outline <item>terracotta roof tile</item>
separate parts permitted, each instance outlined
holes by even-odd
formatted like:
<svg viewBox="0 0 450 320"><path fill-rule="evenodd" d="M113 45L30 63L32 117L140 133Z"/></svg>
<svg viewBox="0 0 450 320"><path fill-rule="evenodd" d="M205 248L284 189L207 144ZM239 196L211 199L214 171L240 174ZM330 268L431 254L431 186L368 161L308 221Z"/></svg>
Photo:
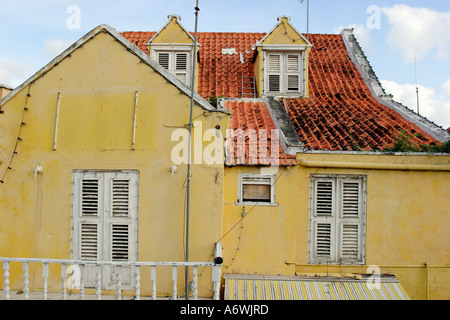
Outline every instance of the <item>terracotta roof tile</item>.
<svg viewBox="0 0 450 320"><path fill-rule="evenodd" d="M280 142L280 137L278 131L271 131L277 129L273 121L266 103L262 101L242 99L240 100L228 100L224 102L224 107L228 110L233 111L230 127L230 137L227 142L227 165L278 165L282 166L299 164L295 156L286 154ZM238 142L240 134L245 141L245 145ZM278 149L272 150L272 143Z"/></svg>
<svg viewBox="0 0 450 320"><path fill-rule="evenodd" d="M378 102L372 95L355 65L351 61L341 35L320 35L310 34L310 41L313 45L309 61L310 99L283 99L291 120L296 128L302 142L309 148L319 150L381 150L393 145L397 136L403 132L411 136L411 142L416 145L425 144L437 144L437 141L414 124L406 120L393 110Z"/></svg>
<svg viewBox="0 0 450 320"><path fill-rule="evenodd" d="M438 144L438 141L388 107L378 102L373 96L355 65L352 63L341 35L325 34L310 34L309 39L313 46L309 59L309 86L310 98L282 99L302 143L308 148L318 150L382 150L393 145L397 136L405 132L410 137L413 144ZM254 53L252 46L264 37L266 33L220 33L198 32L198 42L200 43L199 60L198 93L204 98L224 96L230 98L241 97L242 76L254 76ZM264 122L267 117L264 104L236 103L227 105L241 115L232 121L231 128L251 128L257 124L261 128L269 129L270 121ZM125 32L121 34L147 53L145 45L156 32ZM253 113L253 118L244 116L241 112Z"/></svg>
<svg viewBox="0 0 450 320"><path fill-rule="evenodd" d="M264 37L265 33L198 33L198 41L201 46L199 52L200 69L198 79L198 93L207 100L210 97L219 97L221 96L235 98L241 96L242 76L254 76L254 69L253 60L254 52L251 46Z"/></svg>
<svg viewBox="0 0 450 320"><path fill-rule="evenodd" d="M141 50L147 54L149 53L146 45L151 38L157 33L155 32L139 32L130 31L126 32L122 32L121 35L135 45Z"/></svg>

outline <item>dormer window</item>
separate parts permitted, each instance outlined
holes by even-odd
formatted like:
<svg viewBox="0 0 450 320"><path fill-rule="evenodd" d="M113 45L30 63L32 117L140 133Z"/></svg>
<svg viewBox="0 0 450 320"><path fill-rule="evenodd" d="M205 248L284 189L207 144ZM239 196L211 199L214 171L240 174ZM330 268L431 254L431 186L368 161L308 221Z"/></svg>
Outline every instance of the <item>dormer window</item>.
<svg viewBox="0 0 450 320"><path fill-rule="evenodd" d="M192 62L194 43L194 39L190 33L180 24L181 18L176 15L168 15L168 21L164 27L151 38L147 44L148 50L152 59L159 63L166 70L188 86L191 86L191 80L190 75L192 67ZM197 42L197 47L200 47Z"/></svg>
<svg viewBox="0 0 450 320"><path fill-rule="evenodd" d="M304 95L304 88L303 81L304 77L303 56L302 52L277 52L265 51L266 58L265 59L266 63L264 76L265 80L265 91L269 94L278 94L295 93L299 95Z"/></svg>
<svg viewBox="0 0 450 320"><path fill-rule="evenodd" d="M161 66L167 70L185 84L189 86L189 81L190 62L191 51L166 50L155 50L155 59Z"/></svg>
<svg viewBox="0 0 450 320"><path fill-rule="evenodd" d="M259 41L254 46L257 51L254 65L258 92L265 96L279 96L308 97L308 56L312 46L307 39L290 24L290 18L286 16L280 16L277 25Z"/></svg>

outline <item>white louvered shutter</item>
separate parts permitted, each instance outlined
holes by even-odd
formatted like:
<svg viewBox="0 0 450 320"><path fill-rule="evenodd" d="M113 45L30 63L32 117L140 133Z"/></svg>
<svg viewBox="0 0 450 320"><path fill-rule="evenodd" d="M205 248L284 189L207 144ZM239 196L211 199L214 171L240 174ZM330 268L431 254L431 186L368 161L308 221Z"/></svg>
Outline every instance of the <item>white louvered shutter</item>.
<svg viewBox="0 0 450 320"><path fill-rule="evenodd" d="M340 258L345 261L355 261L359 259L359 251L360 253L359 244L359 224L348 224L344 223L342 226L341 235L341 239Z"/></svg>
<svg viewBox="0 0 450 320"><path fill-rule="evenodd" d="M161 66L167 70L170 70L170 53L168 52L159 52L158 55L158 62Z"/></svg>
<svg viewBox="0 0 450 320"><path fill-rule="evenodd" d="M83 179L81 187L81 214L84 216L98 216L99 204L99 179Z"/></svg>
<svg viewBox="0 0 450 320"><path fill-rule="evenodd" d="M312 192L311 206L311 220L310 261L316 262L339 263L364 263L363 253L364 249L364 221L365 217L363 204L365 197L364 192L365 178L359 176L355 177L343 176L318 176L311 179Z"/></svg>
<svg viewBox="0 0 450 320"><path fill-rule="evenodd" d="M81 223L80 246L81 247L80 252L80 256L81 260L90 261L96 261L98 256L98 224L94 223Z"/></svg>
<svg viewBox="0 0 450 320"><path fill-rule="evenodd" d="M332 234L332 223L317 223L315 233L315 254L317 258L331 258Z"/></svg>
<svg viewBox="0 0 450 320"><path fill-rule="evenodd" d="M112 214L115 218L120 216L125 217L129 216L129 203L130 181L127 179L112 179Z"/></svg>
<svg viewBox="0 0 450 320"><path fill-rule="evenodd" d="M333 181L317 181L315 191L315 215L322 216L332 216L333 206Z"/></svg>
<svg viewBox="0 0 450 320"><path fill-rule="evenodd" d="M268 57L268 91L275 92L279 92L281 88L281 72L282 74L281 65L282 67L281 60L281 55L279 54L269 54Z"/></svg>
<svg viewBox="0 0 450 320"><path fill-rule="evenodd" d="M111 251L112 261L128 261L129 255L129 226L126 224L112 224L112 236Z"/></svg>
<svg viewBox="0 0 450 320"><path fill-rule="evenodd" d="M342 181L342 214L343 218L358 218L360 209L360 182L356 181Z"/></svg>
<svg viewBox="0 0 450 320"><path fill-rule="evenodd" d="M187 84L188 74L188 54L186 53L175 53L175 76L181 81L185 84Z"/></svg>
<svg viewBox="0 0 450 320"><path fill-rule="evenodd" d="M361 221L360 217L361 213L361 205L362 185L360 180L342 178L344 179L340 179L340 194L341 198L340 223L341 227L340 238L340 258L345 261L357 261L361 259L361 237L360 233L361 227Z"/></svg>
<svg viewBox="0 0 450 320"><path fill-rule="evenodd" d="M287 89L286 87L287 92L298 92L300 87L300 56L297 54L287 54L286 57L286 62L287 84Z"/></svg>
<svg viewBox="0 0 450 320"><path fill-rule="evenodd" d="M138 183L139 175L137 171L123 171L111 172L74 170L74 191L73 214L74 234L73 245L74 259L89 261L114 261L121 262L137 260L137 235ZM108 290L115 288L115 267L105 266L102 269L102 289ZM123 289L131 289L134 285L133 279L134 267L125 266L121 268ZM96 282L96 266L86 266L86 287L94 287Z"/></svg>

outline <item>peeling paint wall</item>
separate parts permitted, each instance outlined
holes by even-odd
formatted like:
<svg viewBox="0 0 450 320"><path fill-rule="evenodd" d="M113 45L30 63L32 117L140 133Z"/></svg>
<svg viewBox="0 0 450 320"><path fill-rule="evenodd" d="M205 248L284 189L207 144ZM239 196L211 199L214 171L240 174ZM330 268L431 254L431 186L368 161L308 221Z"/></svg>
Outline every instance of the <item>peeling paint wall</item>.
<svg viewBox="0 0 450 320"><path fill-rule="evenodd" d="M172 132L177 128L183 128L189 121L190 98L133 54L107 33L101 33L78 49L53 69L32 84L20 142L17 153L0 189L0 256L12 257L60 258L71 259L72 235L72 178L74 169L119 170L139 170L138 259L144 261L184 261L185 194L186 165L178 165L178 171L172 176L169 169L172 164L171 152L177 141L171 141ZM192 165L190 260L195 261L207 261L222 231L223 165ZM28 87L26 87L2 106L5 113L0 116L1 133L0 137L0 174L4 173L15 145L24 110ZM215 112L210 113L195 105L193 117L202 122L203 131L220 126L223 136L228 125L229 115ZM171 293L171 271L159 274L158 294ZM11 288L22 288L20 264L11 268ZM206 271L199 287L199 296L213 296L208 288L211 279ZM49 289L60 290L58 270L51 269ZM53 151L57 110L58 91L61 95L57 145ZM32 266L29 273L35 276L30 288L38 289L41 283L40 271ZM141 275L142 281L141 292L148 295L150 290L149 272ZM135 97L136 90L138 94L136 123L135 150L132 150ZM44 172L35 176L35 169L39 164ZM180 287L185 283L180 271Z"/></svg>

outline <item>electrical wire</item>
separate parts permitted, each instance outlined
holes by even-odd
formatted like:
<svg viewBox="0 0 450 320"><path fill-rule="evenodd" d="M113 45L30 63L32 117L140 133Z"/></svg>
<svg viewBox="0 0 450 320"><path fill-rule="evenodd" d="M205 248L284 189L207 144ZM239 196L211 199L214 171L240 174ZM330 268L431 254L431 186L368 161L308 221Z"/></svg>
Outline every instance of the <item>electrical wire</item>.
<svg viewBox="0 0 450 320"><path fill-rule="evenodd" d="M25 103L24 109L23 110L21 123L19 129L18 135L15 144L14 149L7 167L1 179L0 178L0 183L3 184L6 176L9 170L12 170L12 164L14 159L18 152L17 153L18 143L24 139L21 137L22 129L25 124L25 114L27 110L28 112L28 102L30 95L31 97L30 92L31 86L33 82L30 82L27 93Z"/></svg>

